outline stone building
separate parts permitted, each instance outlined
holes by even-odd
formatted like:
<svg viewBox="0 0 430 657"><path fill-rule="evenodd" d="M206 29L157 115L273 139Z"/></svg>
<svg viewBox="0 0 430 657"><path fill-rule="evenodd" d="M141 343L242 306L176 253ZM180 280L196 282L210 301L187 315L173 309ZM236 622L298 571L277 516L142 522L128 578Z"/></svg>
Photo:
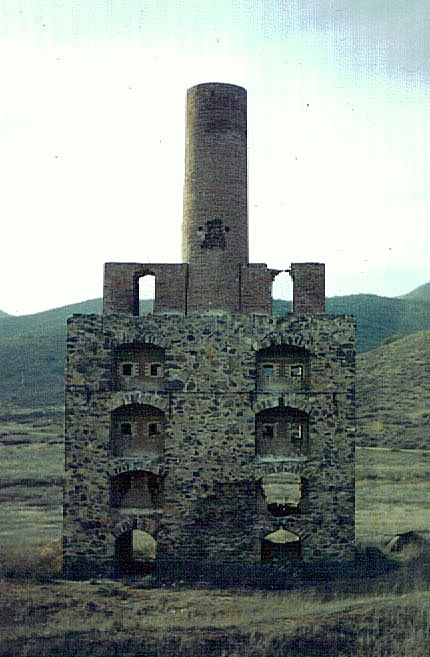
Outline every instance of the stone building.
<svg viewBox="0 0 430 657"><path fill-rule="evenodd" d="M288 268L293 281L293 310L283 318L272 316L271 284L279 271L248 262L247 211L247 125L246 90L230 84L199 84L188 91L182 264L137 263L109 263L105 264L103 315L74 315L68 321L66 399L66 479L64 501L64 571L70 577L138 571L141 564L137 541L148 534L156 541L156 563L219 564L352 559L354 550L354 401L355 329L352 318L325 315L324 264L296 262ZM139 317L139 278L155 275L154 314Z"/></svg>

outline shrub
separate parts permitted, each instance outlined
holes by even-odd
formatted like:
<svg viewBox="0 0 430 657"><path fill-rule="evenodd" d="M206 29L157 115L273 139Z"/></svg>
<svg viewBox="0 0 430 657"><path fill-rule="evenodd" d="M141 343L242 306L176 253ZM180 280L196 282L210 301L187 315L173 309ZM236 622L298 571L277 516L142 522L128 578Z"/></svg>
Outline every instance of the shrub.
<svg viewBox="0 0 430 657"><path fill-rule="evenodd" d="M53 580L61 577L62 563L61 547L59 541L51 541L46 543L34 545L3 547L0 551L0 574L3 578L16 579L18 580L27 579L44 582Z"/></svg>

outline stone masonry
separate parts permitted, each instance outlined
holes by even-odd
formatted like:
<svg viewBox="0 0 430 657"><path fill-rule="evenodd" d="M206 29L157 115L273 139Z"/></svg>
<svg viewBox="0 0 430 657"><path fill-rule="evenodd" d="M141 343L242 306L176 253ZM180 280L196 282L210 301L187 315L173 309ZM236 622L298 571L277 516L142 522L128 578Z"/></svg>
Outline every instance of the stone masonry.
<svg viewBox="0 0 430 657"><path fill-rule="evenodd" d="M293 312L282 319L271 314L271 285L278 271L248 262L246 132L246 91L238 86L210 83L188 90L183 239L183 264L106 263L103 315L74 315L68 321L66 395L66 480L64 498L64 574L69 577L138 572L141 564L134 547L135 535L142 531L155 538L157 563L250 564L353 559L354 545L355 324L351 318L325 315L324 264L295 262L289 269L293 282ZM156 282L153 315L139 317L138 279L153 274Z"/></svg>

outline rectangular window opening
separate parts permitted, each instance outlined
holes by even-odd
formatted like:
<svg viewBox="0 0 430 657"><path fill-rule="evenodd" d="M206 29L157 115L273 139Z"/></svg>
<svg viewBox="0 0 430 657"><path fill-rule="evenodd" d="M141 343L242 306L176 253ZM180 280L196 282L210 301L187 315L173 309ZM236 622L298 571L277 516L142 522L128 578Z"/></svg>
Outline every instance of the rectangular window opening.
<svg viewBox="0 0 430 657"><path fill-rule="evenodd" d="M160 377L161 375L161 364L157 363L152 363L150 366L150 376L153 377Z"/></svg>
<svg viewBox="0 0 430 657"><path fill-rule="evenodd" d="M274 365L269 363L267 364L263 364L262 367L262 372L264 377L268 378L273 377L275 372Z"/></svg>
<svg viewBox="0 0 430 657"><path fill-rule="evenodd" d="M148 426L148 435L151 437L156 436L160 433L159 428L159 424L157 423L150 423Z"/></svg>
<svg viewBox="0 0 430 657"><path fill-rule="evenodd" d="M121 366L121 374L124 376L132 376L133 372L133 363L122 363Z"/></svg>
<svg viewBox="0 0 430 657"><path fill-rule="evenodd" d="M303 365L298 364L296 365L292 365L291 368L291 377L303 378Z"/></svg>
<svg viewBox="0 0 430 657"><path fill-rule="evenodd" d="M122 423L121 426L121 435L124 436L131 436L132 434L131 424L129 423Z"/></svg>
<svg viewBox="0 0 430 657"><path fill-rule="evenodd" d="M274 436L274 426L272 425L263 425L263 437L266 438L273 438Z"/></svg>

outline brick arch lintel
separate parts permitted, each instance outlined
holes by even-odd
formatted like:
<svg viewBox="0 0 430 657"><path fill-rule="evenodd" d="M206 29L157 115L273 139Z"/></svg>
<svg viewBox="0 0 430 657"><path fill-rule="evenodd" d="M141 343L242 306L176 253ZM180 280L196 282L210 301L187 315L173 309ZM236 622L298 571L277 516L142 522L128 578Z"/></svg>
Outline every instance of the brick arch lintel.
<svg viewBox="0 0 430 657"><path fill-rule="evenodd" d="M137 280L145 276L151 275L155 277L158 274L159 266L150 264L144 264L137 267L133 273L134 280Z"/></svg>
<svg viewBox="0 0 430 657"><path fill-rule="evenodd" d="M286 332L272 332L263 337L259 342L254 345L254 349L256 352L262 349L282 345L292 346L305 349L311 356L313 352L313 341L311 337L307 337L303 335Z"/></svg>
<svg viewBox="0 0 430 657"><path fill-rule="evenodd" d="M109 476L113 478L123 473L140 471L149 472L157 476L161 476L163 473L162 465L159 459L149 458L151 457L145 458L145 456L140 456L136 457L131 457L127 459L116 460L110 465Z"/></svg>
<svg viewBox="0 0 430 657"><path fill-rule="evenodd" d="M151 516L137 515L124 519L112 526L111 531L114 537L116 538L129 531L136 530L141 530L151 535L156 541L160 528L161 514L151 514Z"/></svg>
<svg viewBox="0 0 430 657"><path fill-rule="evenodd" d="M166 393L135 390L128 391L119 391L112 394L109 404L108 412L112 412L130 405L139 404L153 407L167 416L169 405L169 399Z"/></svg>
<svg viewBox="0 0 430 657"><path fill-rule="evenodd" d="M265 394L265 395L257 399L254 406L254 410L256 414L261 411L271 408L279 408L279 398L282 397L285 407L293 408L305 413L310 416L312 412L312 404L305 396L292 393L290 394L276 394L270 395Z"/></svg>
<svg viewBox="0 0 430 657"><path fill-rule="evenodd" d="M259 540L264 540L268 534L274 533L280 529L284 529L297 536L302 542L303 538L303 531L301 526L293 518L289 518L288 522L273 522L273 520L266 522L259 527L258 536Z"/></svg>

